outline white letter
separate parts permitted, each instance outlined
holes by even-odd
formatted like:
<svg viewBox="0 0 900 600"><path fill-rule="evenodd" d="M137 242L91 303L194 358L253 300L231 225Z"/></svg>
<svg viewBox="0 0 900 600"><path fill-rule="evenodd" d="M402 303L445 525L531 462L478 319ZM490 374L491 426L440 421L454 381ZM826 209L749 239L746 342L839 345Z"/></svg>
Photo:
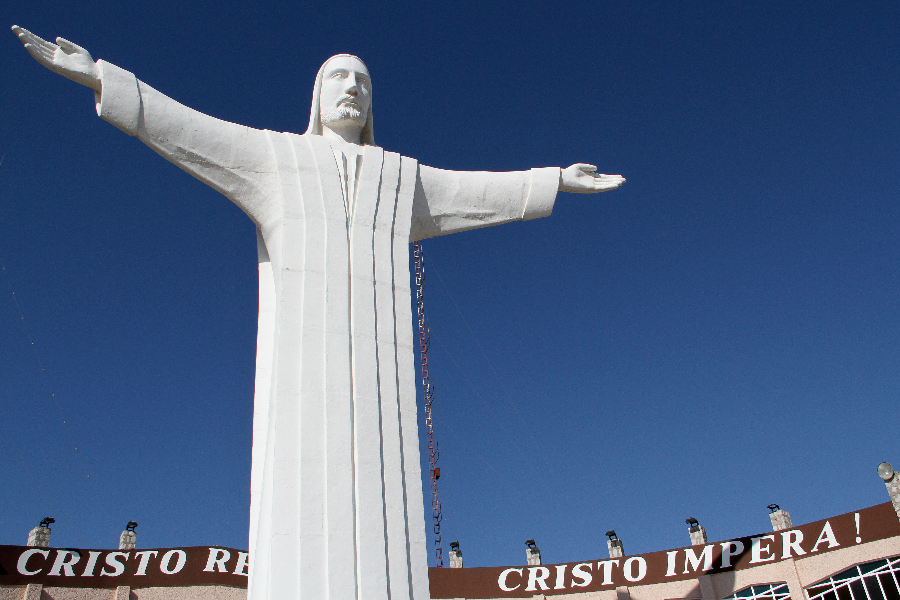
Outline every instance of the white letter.
<svg viewBox="0 0 900 600"><path fill-rule="evenodd" d="M97 562L98 558L102 553L98 551L89 551L89 557L82 576L94 576L93 572Z"/></svg>
<svg viewBox="0 0 900 600"><path fill-rule="evenodd" d="M555 584L554 589L565 589L564 580L565 576L565 572L567 565L556 565L556 580Z"/></svg>
<svg viewBox="0 0 900 600"><path fill-rule="evenodd" d="M829 522L827 521L815 544L811 551L812 552L816 552L820 544L827 541L829 549L841 545L837 542Z"/></svg>
<svg viewBox="0 0 900 600"><path fill-rule="evenodd" d="M238 557L237 563L233 574L240 575L248 576L247 570L248 566L249 552L239 552Z"/></svg>
<svg viewBox="0 0 900 600"><path fill-rule="evenodd" d="M764 541L770 541L774 542L774 534L751 538L751 559L750 564L770 561L775 559L775 555L771 555L771 549L768 544L764 545L761 543ZM763 553L767 553L767 557L763 557Z"/></svg>
<svg viewBox="0 0 900 600"><path fill-rule="evenodd" d="M228 572L224 562L230 559L230 554L227 550L211 547L209 550L209 557L204 572L214 572L218 569L218 572Z"/></svg>
<svg viewBox="0 0 900 600"><path fill-rule="evenodd" d="M529 573L528 583L525 589L527 591L531 591L536 590L536 584L539 583L542 590L548 590L549 588L545 582L546 578L551 574L548 568L541 566L536 566L534 567L528 567ZM540 570L541 576L537 575Z"/></svg>
<svg viewBox="0 0 900 600"><path fill-rule="evenodd" d="M629 581L634 582L640 581L645 577L647 569L646 561L640 556L635 556L627 559L624 563L622 568L624 577ZM632 578L632 572L631 565L637 561L638 566L638 574Z"/></svg>
<svg viewBox="0 0 900 600"><path fill-rule="evenodd" d="M579 563L572 568L572 578L571 586L584 587L588 586L592 580L592 574L589 572L592 568L592 563ZM575 581L575 578L581 579L581 583ZM589 571L586 571L581 567L587 567Z"/></svg>
<svg viewBox="0 0 900 600"><path fill-rule="evenodd" d="M136 552L136 556L140 557L139 565L135 574L137 576L142 576L146 575L146 571L151 555L155 558L158 554L158 551L140 551Z"/></svg>
<svg viewBox="0 0 900 600"><path fill-rule="evenodd" d="M186 561L186 553L181 550L170 550L163 555L160 564L160 568L161 572L168 575L180 572L184 566ZM169 571L169 564L173 555L177 554L178 558L175 567Z"/></svg>
<svg viewBox="0 0 900 600"><path fill-rule="evenodd" d="M508 568L501 573L498 579L498 584L501 589L508 592L517 589L522 584L518 584L514 587L507 587L506 582L507 578L510 573L517 572L521 577L522 573L522 568Z"/></svg>
<svg viewBox="0 0 900 600"><path fill-rule="evenodd" d="M126 561L129 557L129 553L121 552L111 552L106 557L105 561L107 565L114 568L114 572L108 572L105 568L101 570L101 575L112 576L117 576L122 574L125 568L123 564L116 560L117 557L123 557Z"/></svg>
<svg viewBox="0 0 900 600"><path fill-rule="evenodd" d="M603 582L599 585L610 585L613 583L611 577L612 566L618 566L620 560L616 559L611 560L601 561L598 562L598 569L601 568L603 569Z"/></svg>
<svg viewBox="0 0 900 600"><path fill-rule="evenodd" d="M740 555L744 550L743 542L735 540L736 541L721 542L722 552L722 568L732 567L731 558Z"/></svg>
<svg viewBox="0 0 900 600"><path fill-rule="evenodd" d="M803 539L803 533L799 530L782 531L783 543L783 552L782 559L786 559L791 557L791 551L795 552L798 557L807 553L799 546Z"/></svg>
<svg viewBox="0 0 900 600"><path fill-rule="evenodd" d="M703 571L709 571L712 567L713 554L712 552L714 545L706 545L698 558L692 548L685 548L685 565L683 574L689 574L689 563L693 571L697 570L700 564L702 558L704 561Z"/></svg>
<svg viewBox="0 0 900 600"><path fill-rule="evenodd" d="M65 576L76 576L72 568L80 559L82 557L79 553L66 550L57 550L57 556L53 566L50 572L48 572L48 576L61 576L61 569L65 569ZM74 560L67 560L68 557Z"/></svg>
<svg viewBox="0 0 900 600"><path fill-rule="evenodd" d="M27 568L27 562L34 554L41 554L46 559L49 555L49 550L31 549L22 553L19 558L17 565L17 569L20 574L29 576L39 574L43 569L38 569L30 572Z"/></svg>
<svg viewBox="0 0 900 600"><path fill-rule="evenodd" d="M667 551L667 568L666 577L675 576L676 574L675 569L676 557L678 552L677 550Z"/></svg>

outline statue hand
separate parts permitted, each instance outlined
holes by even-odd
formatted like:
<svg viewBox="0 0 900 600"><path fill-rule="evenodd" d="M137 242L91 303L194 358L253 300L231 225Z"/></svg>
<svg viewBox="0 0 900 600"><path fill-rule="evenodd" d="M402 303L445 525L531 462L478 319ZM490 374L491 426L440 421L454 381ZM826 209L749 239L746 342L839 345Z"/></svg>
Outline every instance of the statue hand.
<svg viewBox="0 0 900 600"><path fill-rule="evenodd" d="M60 37L56 38L57 44L49 42L18 26L11 28L28 51L37 61L52 71L97 91L101 91L100 69L93 60L88 51L81 47Z"/></svg>
<svg viewBox="0 0 900 600"><path fill-rule="evenodd" d="M577 193L592 193L612 190L622 185L627 180L619 175L613 175L599 174L595 172L597 167L592 165L580 163L561 170L559 189L561 191Z"/></svg>

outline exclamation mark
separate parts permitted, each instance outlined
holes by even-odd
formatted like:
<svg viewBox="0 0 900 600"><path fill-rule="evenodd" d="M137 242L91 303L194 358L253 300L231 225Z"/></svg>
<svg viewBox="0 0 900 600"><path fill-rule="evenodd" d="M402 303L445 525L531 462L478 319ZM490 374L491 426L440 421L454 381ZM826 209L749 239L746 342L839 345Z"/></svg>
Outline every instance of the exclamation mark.
<svg viewBox="0 0 900 600"><path fill-rule="evenodd" d="M855 513L855 522L857 535L856 540L855 538L856 543L861 543L862 539L859 535L860 531L860 517L859 512Z"/></svg>

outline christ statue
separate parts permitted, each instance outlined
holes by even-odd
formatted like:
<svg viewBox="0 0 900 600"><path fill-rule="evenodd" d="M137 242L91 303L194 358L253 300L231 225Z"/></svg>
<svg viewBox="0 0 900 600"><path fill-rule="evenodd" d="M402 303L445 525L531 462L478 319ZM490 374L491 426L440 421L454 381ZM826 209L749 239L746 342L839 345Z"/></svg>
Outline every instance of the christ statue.
<svg viewBox="0 0 900 600"><path fill-rule="evenodd" d="M308 129L303 135L262 130L219 120L186 107L135 78L134 74L102 60L94 61L86 50L59 37L54 44L14 25L13 30L33 57L49 69L94 90L97 114L239 205L256 225L259 261L259 307L251 479L249 598L253 600L397 600L429 599L423 498L419 456L409 268L409 242L506 222L549 216L558 191L587 193L611 190L625 182L621 176L596 174L596 167L586 164L511 172L457 172L430 167L374 144L371 77L367 68L356 56L338 55L326 60L316 76Z"/></svg>

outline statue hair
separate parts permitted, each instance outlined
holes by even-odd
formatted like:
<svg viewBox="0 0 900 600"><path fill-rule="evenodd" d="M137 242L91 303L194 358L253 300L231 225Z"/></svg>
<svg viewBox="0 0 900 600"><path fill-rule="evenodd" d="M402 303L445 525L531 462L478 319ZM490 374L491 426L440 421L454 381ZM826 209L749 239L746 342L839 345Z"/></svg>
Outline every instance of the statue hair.
<svg viewBox="0 0 900 600"><path fill-rule="evenodd" d="M365 66L364 62L356 56L347 54L339 54L331 57L323 63L318 72L316 77L311 108L310 119L306 135L322 135L323 129L320 112L320 95L324 74L325 67L332 59L340 57L349 57L358 60ZM370 102L365 124L361 132L360 140L363 145L368 145L375 146L373 130L373 112L371 100Z"/></svg>

